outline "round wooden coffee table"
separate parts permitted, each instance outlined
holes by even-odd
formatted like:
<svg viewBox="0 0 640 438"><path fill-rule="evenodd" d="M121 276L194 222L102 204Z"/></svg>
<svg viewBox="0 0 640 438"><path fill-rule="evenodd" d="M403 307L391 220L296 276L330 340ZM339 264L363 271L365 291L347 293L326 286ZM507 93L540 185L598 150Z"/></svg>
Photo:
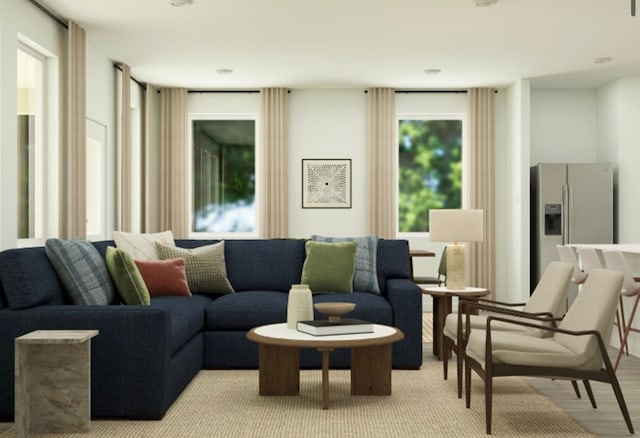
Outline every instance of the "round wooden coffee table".
<svg viewBox="0 0 640 438"><path fill-rule="evenodd" d="M351 348L351 395L391 395L391 344L404 338L402 331L396 328L383 325L373 324L373 333L320 336L310 335L287 328L286 322L257 327L247 332L247 338L259 344L259 395L298 395L300 370L299 361L299 348L314 348L322 353L322 407L327 410L329 406L329 353L337 348Z"/></svg>

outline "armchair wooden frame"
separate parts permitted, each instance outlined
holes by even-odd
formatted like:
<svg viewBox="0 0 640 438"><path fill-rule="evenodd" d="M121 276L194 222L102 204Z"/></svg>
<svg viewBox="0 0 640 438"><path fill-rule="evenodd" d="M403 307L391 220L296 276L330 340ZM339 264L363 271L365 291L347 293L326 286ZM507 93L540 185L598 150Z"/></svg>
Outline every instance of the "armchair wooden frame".
<svg viewBox="0 0 640 438"><path fill-rule="evenodd" d="M576 331L565 330L560 328L514 320L497 316L489 316L486 321L485 340L485 354L484 367L473 358L465 354L465 387L466 407L470 408L471 369L473 370L483 379L485 387L485 401L486 433L491 434L493 378L503 376L520 376L543 377L554 379L582 380L594 404L589 381L597 381L610 384L613 390L626 424L630 433L634 434L634 430L620 386L600 332L596 330ZM595 336L604 365L599 371L568 368L549 366L535 366L494 363L493 356L491 325L494 321L523 326L555 333L561 333L573 336ZM470 333L469 313L467 313L466 335L467 339ZM473 303L468 306L473 308Z"/></svg>
<svg viewBox="0 0 640 438"><path fill-rule="evenodd" d="M466 333L462 331L464 326L462 322L463 315L470 311L475 314L480 310L485 310L494 313L499 313L518 317L534 319L543 322L550 322L553 324L561 318L555 318L551 312L530 313L512 309L509 307L520 307L526 305L526 303L513 303L494 300L486 298L472 298L460 297L459 302L457 332L457 339L454 340L443 334L443 376L446 381L448 377L448 362L449 354L452 350L456 354L457 376L457 390L458 398L462 398L462 376L463 370L464 352L466 345ZM573 382L577 396L580 398L580 392L577 385ZM469 305L473 305L473 309L469 309Z"/></svg>

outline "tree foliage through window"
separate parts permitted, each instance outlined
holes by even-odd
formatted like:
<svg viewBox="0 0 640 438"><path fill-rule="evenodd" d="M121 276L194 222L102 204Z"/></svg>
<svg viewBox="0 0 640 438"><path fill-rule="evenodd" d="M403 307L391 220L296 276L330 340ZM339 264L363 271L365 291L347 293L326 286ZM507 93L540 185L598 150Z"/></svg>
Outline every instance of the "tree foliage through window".
<svg viewBox="0 0 640 438"><path fill-rule="evenodd" d="M461 208L462 168L461 151L462 135L462 120L400 120L398 130L399 164L399 232L429 232L429 210L433 208Z"/></svg>

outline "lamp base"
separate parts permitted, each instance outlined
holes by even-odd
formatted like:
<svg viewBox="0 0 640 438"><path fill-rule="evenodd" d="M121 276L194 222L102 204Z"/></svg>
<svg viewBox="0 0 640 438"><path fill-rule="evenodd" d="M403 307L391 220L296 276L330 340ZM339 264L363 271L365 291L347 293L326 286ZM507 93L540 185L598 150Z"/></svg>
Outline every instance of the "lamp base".
<svg viewBox="0 0 640 438"><path fill-rule="evenodd" d="M461 290L465 288L465 250L464 245L456 244L447 246L446 251L446 285L448 289Z"/></svg>

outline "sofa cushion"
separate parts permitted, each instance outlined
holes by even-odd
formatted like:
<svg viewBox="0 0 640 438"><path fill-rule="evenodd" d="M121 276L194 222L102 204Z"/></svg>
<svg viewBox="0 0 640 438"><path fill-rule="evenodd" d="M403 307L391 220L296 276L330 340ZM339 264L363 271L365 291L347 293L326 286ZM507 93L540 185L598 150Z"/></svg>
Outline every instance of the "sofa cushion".
<svg viewBox="0 0 640 438"><path fill-rule="evenodd" d="M122 250L109 246L106 251L106 265L118 292L124 303L128 305L149 305L150 301L150 294L143 278L138 268L130 254Z"/></svg>
<svg viewBox="0 0 640 438"><path fill-rule="evenodd" d="M236 291L268 290L286 292L290 289L291 285L300 283L302 267L305 259L305 240L299 239L267 239L265 240L226 240L225 245L226 266L229 280Z"/></svg>
<svg viewBox="0 0 640 438"><path fill-rule="evenodd" d="M45 247L46 254L64 286L67 293L74 304L89 305L103 305L110 304L113 300L115 295L114 288L104 261L94 246L89 242L81 239L65 240L51 238L46 240Z"/></svg>
<svg viewBox="0 0 640 438"><path fill-rule="evenodd" d="M204 295L195 295L191 297L177 296L164 296L152 297L150 307L153 309L161 309L167 312L170 322L171 353L174 353L187 343L186 342L198 333L203 330L205 318L205 310L211 302L210 298Z"/></svg>
<svg viewBox="0 0 640 438"><path fill-rule="evenodd" d="M8 307L15 309L20 309L32 307L43 304L65 304L66 300L63 287L57 275L46 254L44 247L10 249L0 252L0 276Z"/></svg>
<svg viewBox="0 0 640 438"><path fill-rule="evenodd" d="M409 269L410 270L409 244L407 240L378 239L377 264L378 283L382 293L386 294L386 285L387 279L393 278L410 279Z"/></svg>
<svg viewBox="0 0 640 438"><path fill-rule="evenodd" d="M139 270L144 280L149 292L150 296L191 296L186 275L184 258L160 260L135 260L135 263Z"/></svg>
<svg viewBox="0 0 640 438"><path fill-rule="evenodd" d="M286 322L288 294L283 292L258 290L241 292L221 296L213 301L208 307L206 313L206 329L223 330L248 330L254 327L267 324Z"/></svg>
<svg viewBox="0 0 640 438"><path fill-rule="evenodd" d="M131 254L134 259L155 260L160 258L156 249L156 243L161 243L165 245L175 246L173 235L171 231L166 231L158 233L136 233L117 231L113 232L115 242L117 247Z"/></svg>
<svg viewBox="0 0 640 438"><path fill-rule="evenodd" d="M357 246L355 260L355 266L353 282L353 290L367 292L380 293L377 275L377 248L378 238L374 235L359 237L328 237L313 235L311 240L322 242L342 242L353 241L357 242Z"/></svg>
<svg viewBox="0 0 640 438"><path fill-rule="evenodd" d="M353 241L338 243L328 243L311 241L307 241L305 245L306 251L306 259L304 263L301 278L301 283L307 284L313 293L322 292L345 292L349 293L353 291L353 281L355 265L355 255L357 247L357 243Z"/></svg>
<svg viewBox="0 0 640 438"><path fill-rule="evenodd" d="M224 241L218 243L202 246L197 248L191 249L180 248L175 246L169 246L158 243L156 248L161 259L171 259L181 257L185 259L186 274L189 287L192 292L220 294L233 293L234 291L227 278L224 249L225 248Z"/></svg>

